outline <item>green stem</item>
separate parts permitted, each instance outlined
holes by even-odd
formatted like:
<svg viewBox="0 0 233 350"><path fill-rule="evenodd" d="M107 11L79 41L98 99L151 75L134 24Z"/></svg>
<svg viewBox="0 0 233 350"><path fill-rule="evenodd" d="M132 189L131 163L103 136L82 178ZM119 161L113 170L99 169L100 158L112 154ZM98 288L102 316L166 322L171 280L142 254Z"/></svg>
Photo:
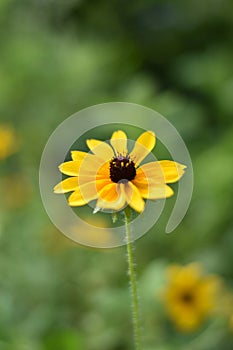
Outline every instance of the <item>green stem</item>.
<svg viewBox="0 0 233 350"><path fill-rule="evenodd" d="M129 276L131 296L132 301L132 316L134 332L135 348L137 350L142 350L141 331L139 312L139 302L138 297L137 282L135 266L134 262L133 247L131 239L130 222L130 213L129 208L126 208L124 212L125 214L125 228L126 232L127 252L128 272Z"/></svg>

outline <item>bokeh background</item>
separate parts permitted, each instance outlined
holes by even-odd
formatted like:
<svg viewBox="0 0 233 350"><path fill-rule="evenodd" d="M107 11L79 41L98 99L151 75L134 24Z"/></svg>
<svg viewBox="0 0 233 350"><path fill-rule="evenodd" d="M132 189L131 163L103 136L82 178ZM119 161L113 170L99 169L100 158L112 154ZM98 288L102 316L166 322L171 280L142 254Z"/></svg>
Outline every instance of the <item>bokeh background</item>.
<svg viewBox="0 0 233 350"><path fill-rule="evenodd" d="M0 350L133 350L130 301L125 256L125 247L109 250L88 249L74 244L57 231L48 218L40 199L38 177L40 157L46 142L52 132L65 118L83 108L98 103L117 101L133 102L153 108L168 118L178 130L186 143L192 157L195 176L195 186L190 209L180 226L170 235L164 233L171 206L169 202L160 220L151 231L135 243L145 350L212 350L233 348L233 269L233 221L232 217L233 173L232 153L233 147L233 77L232 73L233 51L233 3L229 0L142 0L132 1L48 0L0 0L1 35L0 40L0 258ZM191 300L190 296L183 301L184 321L182 326L172 310L178 300L168 301L169 289L181 293L186 287L194 297L187 309L184 303ZM176 265L186 266L186 274L180 274L179 283L170 284L167 271ZM208 288L203 292L203 284L210 285L210 278L218 284L218 291L214 297ZM204 273L202 277L196 276L189 263L198 263ZM196 315L196 326L188 326L191 315ZM208 310L204 307L211 298L212 302ZM96 213L94 220L105 220ZM179 276L173 273L173 283Z"/></svg>

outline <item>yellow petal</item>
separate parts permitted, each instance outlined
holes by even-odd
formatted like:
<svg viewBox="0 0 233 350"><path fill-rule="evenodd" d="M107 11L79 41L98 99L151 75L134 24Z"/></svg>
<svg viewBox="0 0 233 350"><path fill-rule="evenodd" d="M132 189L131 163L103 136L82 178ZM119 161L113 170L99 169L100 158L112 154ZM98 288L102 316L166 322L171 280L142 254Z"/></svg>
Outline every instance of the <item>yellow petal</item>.
<svg viewBox="0 0 233 350"><path fill-rule="evenodd" d="M144 170L143 166L138 169L137 168L137 173L135 178L132 182L138 189L142 197L148 199L159 199L171 197L174 193L174 192L170 187L165 184L165 179L163 173L161 174L162 168L155 162L158 167L158 169L156 169L157 173L157 177L150 177L146 175L146 172L143 172L142 167Z"/></svg>
<svg viewBox="0 0 233 350"><path fill-rule="evenodd" d="M161 167L158 162L151 162L153 163L148 163L141 166L136 170L136 176L134 180L133 180L136 185L136 186L143 185L148 185L149 182L151 182L159 184L165 184L165 177Z"/></svg>
<svg viewBox="0 0 233 350"><path fill-rule="evenodd" d="M136 181L144 183L145 181L145 177L147 182L153 181L157 183L172 183L178 181L184 173L185 166L173 161L158 161L156 162L151 162L143 165L138 169L137 170L137 174L135 179Z"/></svg>
<svg viewBox="0 0 233 350"><path fill-rule="evenodd" d="M80 192L80 187L78 187L78 189L70 195L68 201L70 206L82 206L88 203L83 197L81 191Z"/></svg>
<svg viewBox="0 0 233 350"><path fill-rule="evenodd" d="M54 188L54 192L57 193L65 193L76 190L78 187L78 177L70 177L57 184Z"/></svg>
<svg viewBox="0 0 233 350"><path fill-rule="evenodd" d="M77 161L81 162L79 176L88 174L93 173L100 175L106 174L107 169L108 170L107 175L109 174L109 163L104 162L103 160L94 155L93 154L80 151L71 151L71 153L73 161Z"/></svg>
<svg viewBox="0 0 233 350"><path fill-rule="evenodd" d="M127 155L127 137L125 133L123 131L119 130L117 131L115 131L112 136L110 141L112 146L113 146L114 150L115 150L116 156L121 155Z"/></svg>
<svg viewBox="0 0 233 350"><path fill-rule="evenodd" d="M80 166L80 162L76 161L70 161L63 163L59 166L59 170L64 174L72 176L78 176Z"/></svg>
<svg viewBox="0 0 233 350"><path fill-rule="evenodd" d="M110 184L105 186L99 194L99 198L97 202L95 211L97 211L101 209L111 209L117 211L118 211L124 207L126 201L125 198L124 190L123 189L124 186L121 182L120 184L114 183L110 183Z"/></svg>
<svg viewBox="0 0 233 350"><path fill-rule="evenodd" d="M81 184L76 190L69 198L69 205L72 206L78 206L86 204L91 201L97 199L99 195L98 193L102 190L102 188L110 183L109 179L103 179L99 180L98 180Z"/></svg>
<svg viewBox="0 0 233 350"><path fill-rule="evenodd" d="M109 163L106 163L102 160L96 156L88 153L82 152L76 151L73 151L72 156L74 155L74 158L78 158L81 160L76 160L63 163L59 166L60 171L66 175L75 176L79 176L79 178L84 178L85 182L93 181L98 178L98 179L103 178L109 178ZM82 156L83 160L81 161Z"/></svg>
<svg viewBox="0 0 233 350"><path fill-rule="evenodd" d="M115 183L111 182L102 189L99 193L99 198L102 200L109 202L113 202L117 200L119 196L118 192L117 191L117 183Z"/></svg>
<svg viewBox="0 0 233 350"><path fill-rule="evenodd" d="M102 190L102 189L108 185L112 184L112 181L108 178L104 179L98 179L95 181L96 191L98 192L98 196L99 194Z"/></svg>
<svg viewBox="0 0 233 350"><path fill-rule="evenodd" d="M155 145L156 141L155 134L151 131L147 131L143 133L142 133L136 141L136 142L132 151L130 155L132 160L136 163L135 164L139 165L144 158L151 152Z"/></svg>
<svg viewBox="0 0 233 350"><path fill-rule="evenodd" d="M72 159L77 162L82 163L82 169L86 168L85 169L86 172L87 170L87 173L93 172L94 171L105 163L104 161L95 155L92 155L94 154L78 151L71 151Z"/></svg>
<svg viewBox="0 0 233 350"><path fill-rule="evenodd" d="M83 160L80 164L79 173L79 177L85 177L89 175L93 175L94 178L107 177L109 178L110 171L109 168L109 162L104 162L106 161L102 160L96 156L91 154L88 154Z"/></svg>
<svg viewBox="0 0 233 350"><path fill-rule="evenodd" d="M107 161L114 157L114 153L112 147L108 144L105 142L100 141L95 139L89 139L86 141L87 145L92 152L99 157L104 160Z"/></svg>
<svg viewBox="0 0 233 350"><path fill-rule="evenodd" d="M135 185L131 182L129 180L129 182L124 184L124 189L127 203L136 211L140 213L144 210L145 204L144 200L143 200L139 191Z"/></svg>
<svg viewBox="0 0 233 350"><path fill-rule="evenodd" d="M147 185L145 184L139 184L133 181L132 181L139 191L142 197L148 199L160 199L167 198L171 197L174 193L174 191L168 186L164 184L148 183Z"/></svg>
<svg viewBox="0 0 233 350"><path fill-rule="evenodd" d="M103 175L109 178L110 178L110 164L111 163L107 162L103 164L102 163L101 167L98 168L97 175Z"/></svg>
<svg viewBox="0 0 233 350"><path fill-rule="evenodd" d="M165 178L166 183L173 183L177 181L181 178L184 173L184 169L187 167L183 165L174 161L164 160L158 162L162 168Z"/></svg>
<svg viewBox="0 0 233 350"><path fill-rule="evenodd" d="M80 151L74 151L76 150L72 151L71 152L72 160L75 161L82 161L88 154L88 153Z"/></svg>

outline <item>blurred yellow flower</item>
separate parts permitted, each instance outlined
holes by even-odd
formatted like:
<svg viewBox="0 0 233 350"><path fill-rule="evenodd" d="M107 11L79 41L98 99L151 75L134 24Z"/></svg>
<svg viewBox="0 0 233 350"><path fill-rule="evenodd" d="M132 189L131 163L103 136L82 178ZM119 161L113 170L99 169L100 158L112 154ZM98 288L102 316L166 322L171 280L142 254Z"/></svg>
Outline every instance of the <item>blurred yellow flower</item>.
<svg viewBox="0 0 233 350"><path fill-rule="evenodd" d="M7 176L1 178L0 187L0 195L4 199L4 203L2 203L4 209L15 209L20 208L27 204L28 202L31 198L33 192L32 189L31 184L28 178L23 174L17 172L17 173L8 174ZM1 204L0 207L1 209Z"/></svg>
<svg viewBox="0 0 233 350"><path fill-rule="evenodd" d="M125 205L131 206L135 211L140 212L144 211L145 203L144 199L158 199L170 197L174 194L173 190L166 184L178 181L184 173L185 166L173 161L166 160L147 163L139 166L143 159L151 152L155 145L156 141L155 134L151 131L147 131L141 134L136 141L132 152L128 153L127 142L127 136L123 131L119 130L113 133L109 144L95 139L91 139L87 140L87 145L92 153L88 153L79 151L72 151L72 160L61 164L59 168L62 173L71 176L55 186L54 193L60 193L73 192L69 197L69 206L82 206L93 200L97 200L95 212L102 209L111 209L117 211L123 209Z"/></svg>
<svg viewBox="0 0 233 350"><path fill-rule="evenodd" d="M173 265L168 270L168 283L164 293L164 300L169 317L180 331L188 332L196 330L208 316L212 314L215 309L217 302L217 294L219 287L219 279L215 276L203 275L201 267L198 263L193 263L185 266Z"/></svg>
<svg viewBox="0 0 233 350"><path fill-rule="evenodd" d="M221 301L217 310L219 316L228 321L230 331L233 332L233 293L226 288L226 286L223 286L225 287L221 289Z"/></svg>
<svg viewBox="0 0 233 350"><path fill-rule="evenodd" d="M233 332L233 312L230 317L229 324L230 331Z"/></svg>
<svg viewBox="0 0 233 350"><path fill-rule="evenodd" d="M4 124L3 124L1 125L0 126L0 160L4 159L11 155L11 154L16 152L17 150L16 140L15 133L14 129L8 125Z"/></svg>

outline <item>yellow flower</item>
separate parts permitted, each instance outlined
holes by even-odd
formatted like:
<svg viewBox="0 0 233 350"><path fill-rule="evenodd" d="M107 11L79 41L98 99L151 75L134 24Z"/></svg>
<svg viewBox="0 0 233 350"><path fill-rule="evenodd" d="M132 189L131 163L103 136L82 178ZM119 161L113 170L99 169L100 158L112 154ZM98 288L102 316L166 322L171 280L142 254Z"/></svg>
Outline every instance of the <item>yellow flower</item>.
<svg viewBox="0 0 233 350"><path fill-rule="evenodd" d="M87 145L91 152L71 151L72 160L61 164L59 168L62 173L71 176L55 186L54 193L60 193L73 192L69 197L69 206L82 206L93 200L97 200L94 212L104 209L109 209L117 211L123 209L125 205L128 205L138 212L143 212L145 205L144 199L157 199L166 198L172 196L174 192L167 184L176 182L180 179L184 172L185 166L173 161L168 160L152 162L146 164L140 165L144 158L151 152L155 145L156 139L154 133L150 131L145 132L140 135L137 140L132 151L128 153L127 142L127 136L123 131L119 130L113 133L109 144L95 139L87 139Z"/></svg>
<svg viewBox="0 0 233 350"><path fill-rule="evenodd" d="M206 276L202 274L200 265L196 263L193 263L186 266L173 265L168 270L168 284L164 293L164 299L169 316L179 330L187 332L196 330L207 317L215 310L217 302L217 292L219 288L219 279L215 276Z"/></svg>
<svg viewBox="0 0 233 350"><path fill-rule="evenodd" d="M218 306L217 311L218 316L225 320L229 323L229 329L232 333L233 331L233 293L227 289L225 285L223 285L221 289L221 299Z"/></svg>
<svg viewBox="0 0 233 350"><path fill-rule="evenodd" d="M0 159L4 159L6 158L17 150L17 148L15 138L15 133L13 129L10 126L2 124L1 126L0 124Z"/></svg>
<svg viewBox="0 0 233 350"><path fill-rule="evenodd" d="M30 183L28 178L24 175L17 172L18 173L9 174L5 177L1 177L0 188L0 196L5 199L4 200L4 204L3 202L4 209L16 209L22 207L27 204L30 199L31 199L32 193L31 183ZM0 208L1 210L1 206L0 204Z"/></svg>
<svg viewBox="0 0 233 350"><path fill-rule="evenodd" d="M233 332L233 312L230 317L229 324L230 331Z"/></svg>

